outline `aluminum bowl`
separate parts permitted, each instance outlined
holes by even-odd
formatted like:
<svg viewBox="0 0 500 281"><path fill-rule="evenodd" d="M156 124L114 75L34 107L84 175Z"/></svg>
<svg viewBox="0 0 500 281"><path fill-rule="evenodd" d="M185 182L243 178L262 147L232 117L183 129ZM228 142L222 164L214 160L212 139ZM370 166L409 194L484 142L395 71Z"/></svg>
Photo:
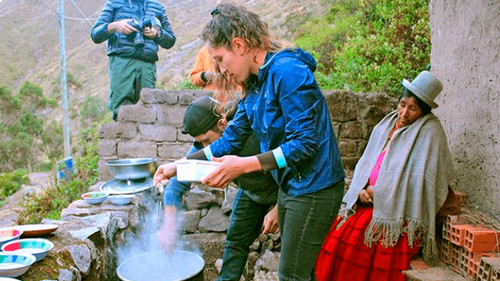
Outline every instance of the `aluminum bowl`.
<svg viewBox="0 0 500 281"><path fill-rule="evenodd" d="M129 258L119 265L117 272L118 277L123 281L154 281L158 280L165 281L171 281L188 280L198 275L203 269L205 264L203 258L197 254L187 251L175 250L170 256L161 251L146 252Z"/></svg>
<svg viewBox="0 0 500 281"><path fill-rule="evenodd" d="M155 170L156 159L152 158L130 158L128 159L122 159L110 160L105 163L109 168L115 179L122 180L131 180L144 178L152 176Z"/></svg>
<svg viewBox="0 0 500 281"><path fill-rule="evenodd" d="M21 253L28 253L34 255L37 261L42 260L54 246L52 242L47 239L39 238L28 238L26 239L21 239L13 241L6 243L1 247L2 251L7 252L16 253L14 254Z"/></svg>
<svg viewBox="0 0 500 281"><path fill-rule="evenodd" d="M126 205L131 203L132 198L134 198L134 196L132 195L110 195L108 198L112 204L117 205Z"/></svg>

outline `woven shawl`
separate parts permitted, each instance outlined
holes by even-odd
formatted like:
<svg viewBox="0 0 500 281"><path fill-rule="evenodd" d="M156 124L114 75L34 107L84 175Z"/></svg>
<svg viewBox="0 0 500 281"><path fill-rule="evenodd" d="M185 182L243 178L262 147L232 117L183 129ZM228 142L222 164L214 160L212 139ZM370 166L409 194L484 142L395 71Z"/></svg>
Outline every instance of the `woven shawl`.
<svg viewBox="0 0 500 281"><path fill-rule="evenodd" d="M413 124L401 128L395 131L390 142L380 170L376 184L373 188L373 215L372 220L365 232L365 244L369 246L380 241L384 247L394 246L404 231L407 232L409 245L411 248L420 236L422 238L423 256L426 261L435 264L438 260L438 253L435 241L435 216L446 199L449 184L453 176L452 162L445 133L438 118L430 113L416 120ZM344 218L339 227L354 213L359 194L366 185L375 162L386 144L390 131L394 126L398 115L396 109L383 118L375 127L371 135L364 153L356 166L350 187L343 199L339 213Z"/></svg>

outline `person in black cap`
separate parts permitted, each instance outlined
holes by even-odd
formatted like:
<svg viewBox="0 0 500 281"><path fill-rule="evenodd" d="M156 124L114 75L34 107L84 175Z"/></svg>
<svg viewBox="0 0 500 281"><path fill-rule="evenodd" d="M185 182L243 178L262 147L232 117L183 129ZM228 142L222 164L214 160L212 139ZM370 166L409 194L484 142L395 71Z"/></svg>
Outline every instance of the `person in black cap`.
<svg viewBox="0 0 500 281"><path fill-rule="evenodd" d="M239 188L232 208L223 255L223 263L220 274L219 280L239 280L244 270L248 255L250 246L260 233L279 233L276 202L278 190L278 186L270 175L259 172L242 175L235 180ZM209 145L220 137L234 114L235 108L231 108L221 109L219 101L207 96L203 96L193 101L188 107L184 116L182 133L191 135L195 140L192 147L186 155L193 153ZM173 251L176 245L176 223L175 212L182 207L180 202L183 194L190 188L190 182L179 182L176 177L171 177L164 190L164 198L165 208L164 221L158 235L164 251L169 252ZM248 139L239 155L244 156L254 155L260 153L257 137L253 136Z"/></svg>

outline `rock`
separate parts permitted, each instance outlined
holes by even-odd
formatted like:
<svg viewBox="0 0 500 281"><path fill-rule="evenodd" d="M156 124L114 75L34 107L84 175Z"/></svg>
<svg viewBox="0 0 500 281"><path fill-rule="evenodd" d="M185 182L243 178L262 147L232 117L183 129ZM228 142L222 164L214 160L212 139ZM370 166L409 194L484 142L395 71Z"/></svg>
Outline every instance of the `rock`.
<svg viewBox="0 0 500 281"><path fill-rule="evenodd" d="M253 251L258 251L260 248L261 243L260 242L257 238L250 246L250 250Z"/></svg>
<svg viewBox="0 0 500 281"><path fill-rule="evenodd" d="M191 210L193 211L188 211L180 212L179 217L180 215L179 228L182 232L183 231L190 233L193 233L197 231L199 222L200 222L201 212L200 210Z"/></svg>
<svg viewBox="0 0 500 281"><path fill-rule="evenodd" d="M197 253L202 253L205 264L204 271L203 269L204 280L216 280L218 276L218 272L215 266L216 260L222 257L226 237L226 233L202 233L200 234L190 234L181 236L182 243L181 248Z"/></svg>
<svg viewBox="0 0 500 281"><path fill-rule="evenodd" d="M2 210L4 211L0 211L0 227L4 227L13 226L17 224L17 221L19 216L17 212L10 210Z"/></svg>
<svg viewBox="0 0 500 281"><path fill-rule="evenodd" d="M59 273L58 281L73 281L74 275L70 270L65 269L61 269L60 268Z"/></svg>
<svg viewBox="0 0 500 281"><path fill-rule="evenodd" d="M262 243L262 247L261 251L268 250L272 250L274 245L273 240L269 239L270 240L267 240Z"/></svg>
<svg viewBox="0 0 500 281"><path fill-rule="evenodd" d="M211 193L201 189L200 187L196 186L184 195L186 204L188 210L193 210L202 209L209 206L216 204L217 200L216 196Z"/></svg>
<svg viewBox="0 0 500 281"><path fill-rule="evenodd" d="M268 235L264 234L260 233L262 234L259 234L258 239L260 242L264 242L264 241L268 240L269 236L268 238Z"/></svg>
<svg viewBox="0 0 500 281"><path fill-rule="evenodd" d="M74 245L65 247L69 252L70 253L73 260L77 267L82 273L87 274L90 268L91 264L91 252L87 245L83 244L78 244L80 245Z"/></svg>
<svg viewBox="0 0 500 281"><path fill-rule="evenodd" d="M255 271L263 270L266 271L272 272L276 272L279 270L280 258L280 254L277 252L273 252L269 250L266 249L264 253L255 263L255 268L254 266Z"/></svg>
<svg viewBox="0 0 500 281"><path fill-rule="evenodd" d="M238 190L236 187L230 185L226 188L225 189L225 193L224 200L221 207L222 210L225 214L229 213L232 209L232 205L235 198L237 194Z"/></svg>
<svg viewBox="0 0 500 281"><path fill-rule="evenodd" d="M70 234L74 237L78 239L84 241L82 240L88 239L93 242L97 241L101 242L101 243L98 244L102 244L102 240L101 233L98 227L88 227L87 228L79 229L80 230L69 231Z"/></svg>
<svg viewBox="0 0 500 281"><path fill-rule="evenodd" d="M267 235L274 241L278 241L280 238L280 233L278 232L279 233L274 234L276 233L271 233Z"/></svg>
<svg viewBox="0 0 500 281"><path fill-rule="evenodd" d="M201 218L198 228L201 232L211 232L209 231L218 232L222 232L226 231L229 223L229 216L224 214L219 206L212 206L205 217Z"/></svg>
<svg viewBox="0 0 500 281"><path fill-rule="evenodd" d="M214 264L218 272L220 273L223 261L222 259L218 259L214 262L216 263Z"/></svg>

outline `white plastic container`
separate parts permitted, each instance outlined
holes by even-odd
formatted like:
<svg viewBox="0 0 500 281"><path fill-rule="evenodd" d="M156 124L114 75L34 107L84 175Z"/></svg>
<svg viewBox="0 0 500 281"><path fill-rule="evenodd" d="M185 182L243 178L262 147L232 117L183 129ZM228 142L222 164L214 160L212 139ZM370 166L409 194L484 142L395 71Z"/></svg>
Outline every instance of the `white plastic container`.
<svg viewBox="0 0 500 281"><path fill-rule="evenodd" d="M201 182L204 177L217 168L221 164L218 162L207 161L197 160L185 160L177 162L177 180L187 182Z"/></svg>

